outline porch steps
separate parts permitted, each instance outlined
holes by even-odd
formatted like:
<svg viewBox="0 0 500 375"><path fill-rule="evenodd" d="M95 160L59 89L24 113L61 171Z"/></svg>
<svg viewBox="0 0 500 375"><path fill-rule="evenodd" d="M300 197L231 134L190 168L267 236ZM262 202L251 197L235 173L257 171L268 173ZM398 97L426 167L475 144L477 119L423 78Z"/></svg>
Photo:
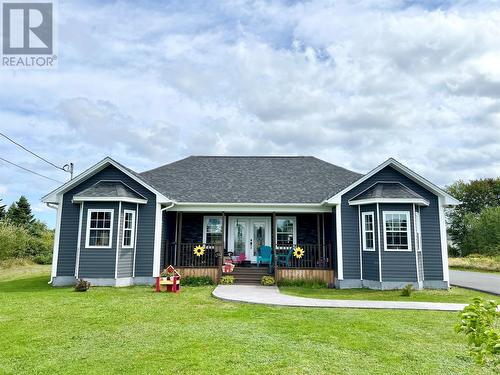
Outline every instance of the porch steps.
<svg viewBox="0 0 500 375"><path fill-rule="evenodd" d="M269 275L267 266L260 267L258 268L254 266L252 267L238 267L238 266L234 268L233 272L226 275L231 275L235 277L235 284L260 284L262 276Z"/></svg>

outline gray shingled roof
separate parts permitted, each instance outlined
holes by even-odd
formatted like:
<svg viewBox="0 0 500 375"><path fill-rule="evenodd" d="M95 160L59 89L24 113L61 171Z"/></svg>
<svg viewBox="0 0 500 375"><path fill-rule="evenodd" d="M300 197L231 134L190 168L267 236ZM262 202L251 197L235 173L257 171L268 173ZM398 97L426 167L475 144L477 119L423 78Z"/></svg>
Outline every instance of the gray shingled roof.
<svg viewBox="0 0 500 375"><path fill-rule="evenodd" d="M388 198L425 199L417 193L400 183L380 182L375 184L371 187L351 199L351 201L365 199Z"/></svg>
<svg viewBox="0 0 500 375"><path fill-rule="evenodd" d="M234 203L320 203L324 200L329 198L361 177L363 175L312 157L233 157L191 156L184 159L139 174L142 179L166 196L179 202Z"/></svg>
<svg viewBox="0 0 500 375"><path fill-rule="evenodd" d="M118 198L126 198L147 199L119 181L99 181L99 182L84 190L74 195L74 197L95 197Z"/></svg>

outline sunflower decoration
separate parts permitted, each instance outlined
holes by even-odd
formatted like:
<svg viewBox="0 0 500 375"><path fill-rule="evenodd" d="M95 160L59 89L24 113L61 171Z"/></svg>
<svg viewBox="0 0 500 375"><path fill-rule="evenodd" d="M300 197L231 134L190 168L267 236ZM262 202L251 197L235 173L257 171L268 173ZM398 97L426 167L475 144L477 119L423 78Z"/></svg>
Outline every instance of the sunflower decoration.
<svg viewBox="0 0 500 375"><path fill-rule="evenodd" d="M198 245L194 248L193 252L196 256L200 257L200 256L204 255L205 251L205 250L204 246Z"/></svg>
<svg viewBox="0 0 500 375"><path fill-rule="evenodd" d="M305 252L303 248L299 247L296 247L294 250L293 254L295 258L300 259L304 256Z"/></svg>

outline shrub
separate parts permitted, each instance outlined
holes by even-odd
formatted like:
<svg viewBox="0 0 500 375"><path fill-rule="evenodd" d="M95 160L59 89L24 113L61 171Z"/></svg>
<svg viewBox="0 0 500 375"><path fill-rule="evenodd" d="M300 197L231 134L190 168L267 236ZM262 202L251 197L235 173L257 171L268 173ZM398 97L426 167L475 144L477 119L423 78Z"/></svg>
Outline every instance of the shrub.
<svg viewBox="0 0 500 375"><path fill-rule="evenodd" d="M267 286L271 286L275 284L275 280L274 277L265 275L261 279L261 285Z"/></svg>
<svg viewBox="0 0 500 375"><path fill-rule="evenodd" d="M181 284L184 286L202 286L213 285L214 283L212 279L210 277L206 276L187 276L181 279Z"/></svg>
<svg viewBox="0 0 500 375"><path fill-rule="evenodd" d="M407 284L406 286L402 288L401 292L401 296L410 297L414 290L412 284Z"/></svg>
<svg viewBox="0 0 500 375"><path fill-rule="evenodd" d="M54 237L53 231L48 230L45 226L41 224L37 226L36 230L30 230L21 226L15 226L4 219L0 224L0 261L11 258L18 258L16 259L27 258L39 263L44 264L50 264L52 259L53 237Z"/></svg>
<svg viewBox="0 0 500 375"><path fill-rule="evenodd" d="M497 310L498 305L495 301L489 300L484 300L477 296L470 305L466 306L460 314L460 322L456 325L455 329L457 333L462 333L466 335L471 356L480 364L491 364L495 366L500 366L500 337L499 320L500 314Z"/></svg>
<svg viewBox="0 0 500 375"><path fill-rule="evenodd" d="M79 292L83 292L87 291L90 287L90 282L86 281L82 279L79 279L76 284L74 289Z"/></svg>
<svg viewBox="0 0 500 375"><path fill-rule="evenodd" d="M222 276L220 280L220 284L225 285L229 285L234 284L235 279L234 276L230 275L224 275L226 276Z"/></svg>
<svg viewBox="0 0 500 375"><path fill-rule="evenodd" d="M315 289L326 288L328 287L327 283L322 280L316 279L318 280L310 280L300 279L296 280L288 279L283 279L278 282L278 286L279 286L302 287Z"/></svg>

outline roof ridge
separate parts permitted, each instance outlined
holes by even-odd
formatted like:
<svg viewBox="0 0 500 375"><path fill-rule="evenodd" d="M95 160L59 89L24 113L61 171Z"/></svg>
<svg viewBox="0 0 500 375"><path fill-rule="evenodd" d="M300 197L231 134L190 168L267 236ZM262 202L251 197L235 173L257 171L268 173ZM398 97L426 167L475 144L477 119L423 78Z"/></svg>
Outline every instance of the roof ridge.
<svg viewBox="0 0 500 375"><path fill-rule="evenodd" d="M302 155L191 155L188 157L205 158L315 158L314 156Z"/></svg>

